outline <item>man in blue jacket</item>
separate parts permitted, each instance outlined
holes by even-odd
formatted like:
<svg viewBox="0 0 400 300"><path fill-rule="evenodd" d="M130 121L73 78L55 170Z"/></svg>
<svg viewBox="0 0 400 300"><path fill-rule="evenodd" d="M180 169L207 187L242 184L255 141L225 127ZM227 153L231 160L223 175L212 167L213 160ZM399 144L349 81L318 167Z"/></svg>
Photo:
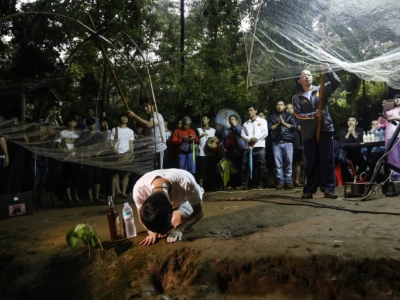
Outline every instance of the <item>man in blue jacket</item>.
<svg viewBox="0 0 400 300"><path fill-rule="evenodd" d="M229 123L230 127L225 129L222 136L221 144L222 148L226 154L226 158L231 161L238 171L237 173L231 174L230 182L229 183L231 187L236 188L242 186L242 163L245 144L244 140L241 139L241 135L243 127L240 125L238 125L238 120L237 115L233 114L229 116Z"/></svg>
<svg viewBox="0 0 400 300"><path fill-rule="evenodd" d="M284 101L280 100L276 102L276 113L271 114L268 119L268 129L270 133L275 161L276 169L276 174L278 179L278 183L276 189L281 189L286 188L290 189L294 188L292 180L292 169L293 147L292 140L293 142L293 131L297 129L297 125L293 115L285 112L285 106Z"/></svg>
<svg viewBox="0 0 400 300"><path fill-rule="evenodd" d="M313 77L309 70L303 70L297 80L303 92L294 95L292 101L294 109L294 114L299 121L301 129L305 159L304 178L305 179L302 198L305 199L313 198L312 194L317 192L318 185L326 198L336 199L337 197L334 192L335 188L334 162L333 139L333 133L334 131L333 122L328 109L328 101L330 97L340 84L340 80L336 74L330 69L328 64L321 65L321 71L326 74L330 82L325 83L323 99L319 99L320 86L313 86ZM316 139L317 124L319 116L323 116L323 125L319 143ZM323 101L323 110L319 110L318 105L319 101Z"/></svg>

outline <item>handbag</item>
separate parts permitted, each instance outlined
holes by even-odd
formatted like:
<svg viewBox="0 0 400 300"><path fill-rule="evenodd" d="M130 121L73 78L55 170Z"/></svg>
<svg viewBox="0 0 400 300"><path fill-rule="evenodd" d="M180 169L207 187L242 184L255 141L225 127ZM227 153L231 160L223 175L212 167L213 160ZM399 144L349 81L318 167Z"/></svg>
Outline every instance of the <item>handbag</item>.
<svg viewBox="0 0 400 300"><path fill-rule="evenodd" d="M183 142L181 146L181 152L189 153L192 152L193 148L192 150L192 143L187 142Z"/></svg>
<svg viewBox="0 0 400 300"><path fill-rule="evenodd" d="M238 136L234 133L230 133L226 136L225 141L225 146L228 150L230 148L237 147L239 145L238 142Z"/></svg>

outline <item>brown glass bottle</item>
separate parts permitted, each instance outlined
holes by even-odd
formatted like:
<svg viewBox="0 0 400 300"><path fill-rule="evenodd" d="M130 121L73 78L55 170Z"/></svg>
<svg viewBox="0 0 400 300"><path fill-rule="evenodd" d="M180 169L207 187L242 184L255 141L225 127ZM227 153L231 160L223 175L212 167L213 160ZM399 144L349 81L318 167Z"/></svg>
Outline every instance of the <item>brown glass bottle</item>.
<svg viewBox="0 0 400 300"><path fill-rule="evenodd" d="M114 240L121 239L120 222L119 218L118 213L115 208L113 200L111 196L109 197L108 198L108 204L109 206L107 214L108 218L108 222L109 226L110 234L111 239Z"/></svg>

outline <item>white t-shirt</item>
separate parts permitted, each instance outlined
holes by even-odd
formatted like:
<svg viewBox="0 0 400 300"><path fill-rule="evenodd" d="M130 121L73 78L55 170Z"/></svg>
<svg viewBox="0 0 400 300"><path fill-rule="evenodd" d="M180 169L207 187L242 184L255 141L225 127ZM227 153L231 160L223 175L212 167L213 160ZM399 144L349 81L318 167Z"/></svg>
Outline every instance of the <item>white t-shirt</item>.
<svg viewBox="0 0 400 300"><path fill-rule="evenodd" d="M184 170L170 168L172 169L159 170L155 170L147 173L140 178L136 183L133 189L133 199L137 208L140 209L145 201L152 193L154 187L152 183L158 177L167 179L171 184L171 191L169 195L171 202L174 209L178 207L187 200L192 206L197 205L201 202L204 191L197 183L192 174Z"/></svg>
<svg viewBox="0 0 400 300"><path fill-rule="evenodd" d="M214 154L210 151L208 150L206 146L208 138L216 136L215 135L216 131L214 128L210 128L205 130L202 128L197 128L199 134L199 138L200 137L204 132L208 134L207 136L204 136L200 138L199 139L198 151L196 154L199 156L213 156Z"/></svg>
<svg viewBox="0 0 400 300"><path fill-rule="evenodd" d="M146 136L149 137L154 138L155 136L156 148L156 152L160 152L165 150L167 148L166 141L166 134L165 129L164 120L161 114L154 112L152 118L149 120L153 119L154 123L154 127L152 128L146 128ZM161 129L161 135L160 132L160 127Z"/></svg>
<svg viewBox="0 0 400 300"><path fill-rule="evenodd" d="M65 146L66 150L70 151L71 150L74 148L75 148L75 141L80 137L80 133L74 130L75 131L66 130L64 130L60 132L60 136L57 142L62 143L62 141L64 142L63 146ZM74 157L75 153L76 152L72 152L69 156Z"/></svg>
<svg viewBox="0 0 400 300"><path fill-rule="evenodd" d="M134 131L129 128L122 128L118 127L118 140L115 145L115 148L117 148L119 153L121 154L125 153L129 151L129 141L133 141L134 139ZM113 128L111 132L110 139L110 140L114 140L115 134L115 128Z"/></svg>

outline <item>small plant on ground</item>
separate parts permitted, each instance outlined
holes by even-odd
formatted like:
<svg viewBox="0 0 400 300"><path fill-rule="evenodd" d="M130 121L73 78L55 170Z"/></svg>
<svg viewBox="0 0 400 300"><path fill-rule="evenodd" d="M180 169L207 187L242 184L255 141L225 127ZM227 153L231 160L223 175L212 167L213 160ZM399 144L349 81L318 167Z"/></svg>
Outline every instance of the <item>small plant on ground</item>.
<svg viewBox="0 0 400 300"><path fill-rule="evenodd" d="M88 224L78 224L77 226L69 230L66 235L66 239L69 246L73 249L75 249L77 243L80 238L86 246L87 244L89 255L89 260L91 259L91 255L90 250L98 245L100 245L101 249L104 250L98 237L93 227Z"/></svg>

